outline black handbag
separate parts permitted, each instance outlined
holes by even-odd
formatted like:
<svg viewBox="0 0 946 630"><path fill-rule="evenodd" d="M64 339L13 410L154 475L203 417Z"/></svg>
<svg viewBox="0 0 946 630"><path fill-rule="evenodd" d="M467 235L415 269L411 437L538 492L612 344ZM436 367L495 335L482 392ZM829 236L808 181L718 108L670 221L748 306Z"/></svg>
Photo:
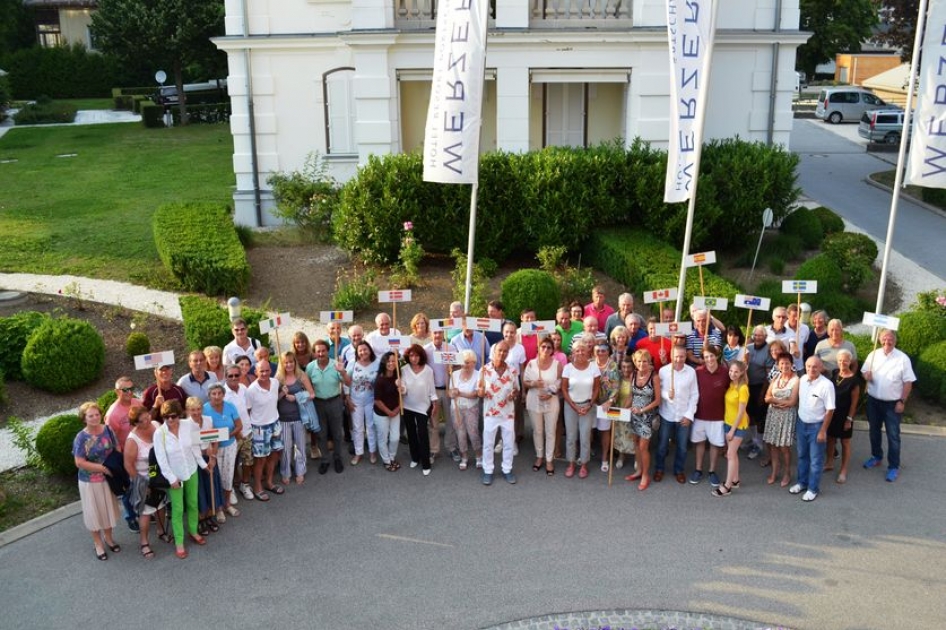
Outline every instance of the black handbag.
<svg viewBox="0 0 946 630"><path fill-rule="evenodd" d="M163 474L158 463L156 456L155 450L153 447L149 453L148 464L148 484L150 489L159 490L166 490L170 488L170 484ZM162 432L162 440L166 446L166 435Z"/></svg>

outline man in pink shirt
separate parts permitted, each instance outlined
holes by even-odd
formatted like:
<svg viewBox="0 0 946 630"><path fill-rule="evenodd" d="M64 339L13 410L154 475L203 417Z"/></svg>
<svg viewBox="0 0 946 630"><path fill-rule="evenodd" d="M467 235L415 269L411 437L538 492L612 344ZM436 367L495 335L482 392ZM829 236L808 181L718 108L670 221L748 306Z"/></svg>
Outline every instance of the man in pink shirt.
<svg viewBox="0 0 946 630"><path fill-rule="evenodd" d="M134 406L141 406L142 402L134 396L134 386L130 377L121 376L116 380L115 389L118 398L107 410L105 416L105 422L114 434L116 439L116 446L119 451L123 451L125 442L131 430L129 419L129 411ZM130 529L135 532L139 531L139 526L134 508L129 501L129 496L126 492L121 498L123 515Z"/></svg>
<svg viewBox="0 0 946 630"><path fill-rule="evenodd" d="M608 317L615 312L614 308L605 303L606 294L602 286L598 285L592 289L592 301L584 307L584 316L594 316L598 321L598 330L605 331Z"/></svg>

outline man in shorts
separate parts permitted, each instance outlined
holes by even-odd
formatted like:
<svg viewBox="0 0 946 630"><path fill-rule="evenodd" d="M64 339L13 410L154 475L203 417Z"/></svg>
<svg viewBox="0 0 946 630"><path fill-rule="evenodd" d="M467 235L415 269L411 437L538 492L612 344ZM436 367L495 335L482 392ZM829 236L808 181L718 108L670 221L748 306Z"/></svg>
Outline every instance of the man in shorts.
<svg viewBox="0 0 946 630"><path fill-rule="evenodd" d="M271 368L268 361L262 361L257 366L257 379L247 388L246 399L252 431L252 451L254 459L254 497L263 502L270 500L269 492L279 495L284 493L284 489L273 482L274 472L284 446L281 437L281 428L277 408L280 389L278 383L271 379Z"/></svg>

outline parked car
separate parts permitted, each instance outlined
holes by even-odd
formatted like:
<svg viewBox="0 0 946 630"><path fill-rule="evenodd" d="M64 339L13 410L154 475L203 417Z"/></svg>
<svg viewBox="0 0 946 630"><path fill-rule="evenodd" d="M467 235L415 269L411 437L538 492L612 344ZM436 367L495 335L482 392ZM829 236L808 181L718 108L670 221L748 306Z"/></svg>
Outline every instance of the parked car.
<svg viewBox="0 0 946 630"><path fill-rule="evenodd" d="M865 112L860 119L858 130L859 135L871 142L893 144L898 144L901 139L904 117L904 111L897 109L886 109Z"/></svg>
<svg viewBox="0 0 946 630"><path fill-rule="evenodd" d="M900 109L895 105L887 103L865 88L847 86L849 87L823 88L820 92L815 112L817 117L825 121L836 124L846 121L854 122L859 121L864 113L871 110L884 109Z"/></svg>
<svg viewBox="0 0 946 630"><path fill-rule="evenodd" d="M212 103L225 102L229 100L227 92L227 83L225 79L217 81L210 81L202 83L184 84L184 90L188 104ZM177 105L179 101L177 87L173 85L165 85L159 87L153 100L158 104L167 106L172 105Z"/></svg>

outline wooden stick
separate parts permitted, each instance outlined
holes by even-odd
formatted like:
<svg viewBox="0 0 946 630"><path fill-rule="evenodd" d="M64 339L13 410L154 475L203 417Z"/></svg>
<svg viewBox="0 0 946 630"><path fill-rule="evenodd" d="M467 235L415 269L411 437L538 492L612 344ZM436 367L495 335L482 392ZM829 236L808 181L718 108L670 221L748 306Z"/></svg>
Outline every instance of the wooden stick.
<svg viewBox="0 0 946 630"><path fill-rule="evenodd" d="M707 308L706 311L706 322L704 328L704 348L708 342L708 337L711 320L711 309Z"/></svg>
<svg viewBox="0 0 946 630"><path fill-rule="evenodd" d="M279 331L278 333L279 328L278 327L274 329L274 331L277 347L277 356L278 358L281 354L281 347L279 335Z"/></svg>
<svg viewBox="0 0 946 630"><path fill-rule="evenodd" d="M401 374L399 358L400 357L399 350L395 350L396 364L396 370L397 378L400 382L401 378ZM403 414L403 396L401 391L401 387L399 385L398 389L399 399L399 408L402 416ZM404 385L402 381L401 383L402 387Z"/></svg>
<svg viewBox="0 0 946 630"><path fill-rule="evenodd" d="M396 306L397 302L393 302L392 305L392 317L393 327L396 331L397 330L396 317Z"/></svg>
<svg viewBox="0 0 946 630"><path fill-rule="evenodd" d="M704 281L703 276L702 265L698 265L700 284L701 294L704 298L705 296Z"/></svg>
<svg viewBox="0 0 946 630"><path fill-rule="evenodd" d="M797 316L796 331L795 340L796 346L799 350L801 354L800 343L800 329L802 324L801 321L801 292L797 292Z"/></svg>
<svg viewBox="0 0 946 630"><path fill-rule="evenodd" d="M749 354L749 339L751 335L752 328L751 324L752 320L753 309L748 309L749 313L747 322L746 339L744 343L744 357L748 370Z"/></svg>
<svg viewBox="0 0 946 630"><path fill-rule="evenodd" d="M614 433L615 428L615 424L613 419L611 420L610 439L609 460L608 483L608 487L610 488L612 484L613 468Z"/></svg>

